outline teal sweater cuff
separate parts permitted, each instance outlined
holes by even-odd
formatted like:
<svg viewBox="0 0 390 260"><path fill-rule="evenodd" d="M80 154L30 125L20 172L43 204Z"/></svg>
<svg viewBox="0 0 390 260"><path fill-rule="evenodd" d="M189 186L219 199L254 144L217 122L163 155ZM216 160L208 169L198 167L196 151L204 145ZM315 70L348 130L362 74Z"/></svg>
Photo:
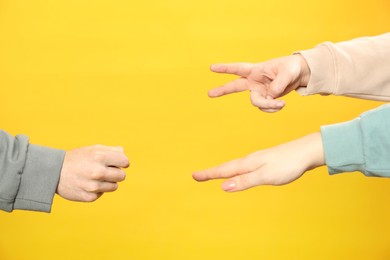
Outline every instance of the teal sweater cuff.
<svg viewBox="0 0 390 260"><path fill-rule="evenodd" d="M364 152L362 136L360 128L360 118L358 118L353 120L333 125L325 126L321 127L322 138L326 165L330 174L335 174L345 172L364 171Z"/></svg>
<svg viewBox="0 0 390 260"><path fill-rule="evenodd" d="M390 103L364 113L359 117L353 120L333 125L325 126L321 127L322 139L324 148L325 160L330 174L335 174L345 172L359 171L368 176L390 177Z"/></svg>

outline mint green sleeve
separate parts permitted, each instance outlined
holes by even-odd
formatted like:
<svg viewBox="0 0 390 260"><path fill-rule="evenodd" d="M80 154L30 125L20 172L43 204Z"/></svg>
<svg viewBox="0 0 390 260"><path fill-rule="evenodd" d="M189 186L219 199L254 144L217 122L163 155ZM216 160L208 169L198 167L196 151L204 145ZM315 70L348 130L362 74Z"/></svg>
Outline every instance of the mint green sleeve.
<svg viewBox="0 0 390 260"><path fill-rule="evenodd" d="M12 136L5 132L0 130L0 209L9 212L15 209L50 212L53 199L57 187L65 153L64 151L36 145L30 144L27 136L22 135Z"/></svg>
<svg viewBox="0 0 390 260"><path fill-rule="evenodd" d="M388 104L364 113L353 120L337 124L325 126L321 127L322 139L324 148L325 160L329 173L334 174L345 172L359 171L368 176L390 177L390 104Z"/></svg>

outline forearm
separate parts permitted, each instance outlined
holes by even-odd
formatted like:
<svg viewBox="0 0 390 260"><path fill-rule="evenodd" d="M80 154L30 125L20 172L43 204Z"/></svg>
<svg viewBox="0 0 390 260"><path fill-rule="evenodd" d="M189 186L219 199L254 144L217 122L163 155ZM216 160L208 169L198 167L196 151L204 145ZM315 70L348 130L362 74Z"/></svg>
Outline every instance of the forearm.
<svg viewBox="0 0 390 260"><path fill-rule="evenodd" d="M324 165L325 164L324 151L321 132L316 132L299 139L303 143L299 144L298 142L297 151L301 149L305 149L306 151L307 166L306 170L310 170Z"/></svg>
<svg viewBox="0 0 390 260"><path fill-rule="evenodd" d="M310 69L311 75L310 79L306 87L301 87L296 90L302 95L319 94L327 94L342 95L368 99L390 101L390 74L389 70L390 66L390 32L382 35L371 37L364 37L344 42L336 43L326 42L313 49L299 52L305 59Z"/></svg>
<svg viewBox="0 0 390 260"><path fill-rule="evenodd" d="M7 211L11 211L15 209L33 210L49 212L58 182L64 155L64 151L34 145L30 145L26 136L21 135L14 137L0 130L0 209Z"/></svg>

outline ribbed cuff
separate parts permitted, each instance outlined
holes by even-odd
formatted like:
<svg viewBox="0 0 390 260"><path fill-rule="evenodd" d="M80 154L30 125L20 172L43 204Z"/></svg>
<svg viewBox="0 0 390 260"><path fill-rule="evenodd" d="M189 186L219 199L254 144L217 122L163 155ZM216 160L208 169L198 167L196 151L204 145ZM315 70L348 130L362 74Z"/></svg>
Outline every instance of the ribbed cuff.
<svg viewBox="0 0 390 260"><path fill-rule="evenodd" d="M7 212L12 212L13 208L13 201L11 201L0 199L0 206L1 210L3 210Z"/></svg>
<svg viewBox="0 0 390 260"><path fill-rule="evenodd" d="M364 163L365 165L362 132L361 134L360 118L353 119L355 120L333 125L322 126L321 129L326 165L330 174L335 174L343 172L364 171Z"/></svg>
<svg viewBox="0 0 390 260"><path fill-rule="evenodd" d="M315 94L334 94L334 88L337 86L335 66L332 53L326 43L324 43L312 49L296 52L302 55L305 59L311 71L311 75L308 83L306 87L300 87L296 89L298 93L303 96Z"/></svg>
<svg viewBox="0 0 390 260"><path fill-rule="evenodd" d="M65 154L65 151L30 144L28 148L26 163L23 171L20 185L17 196L14 203L14 209L31 210L37 211L50 212L53 199L58 183Z"/></svg>

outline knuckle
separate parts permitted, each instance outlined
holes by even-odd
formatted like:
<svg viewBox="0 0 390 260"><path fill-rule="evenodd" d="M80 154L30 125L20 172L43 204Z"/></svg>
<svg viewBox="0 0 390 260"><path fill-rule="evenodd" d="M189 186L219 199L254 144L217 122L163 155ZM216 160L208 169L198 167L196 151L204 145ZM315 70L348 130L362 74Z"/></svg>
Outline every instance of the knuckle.
<svg viewBox="0 0 390 260"><path fill-rule="evenodd" d="M111 190L112 191L116 191L119 187L120 186L116 183L113 183Z"/></svg>
<svg viewBox="0 0 390 260"><path fill-rule="evenodd" d="M105 173L104 169L98 168L93 170L92 169L91 176L90 174L91 179L96 180L100 180L104 179L105 175Z"/></svg>
<svg viewBox="0 0 390 260"><path fill-rule="evenodd" d="M121 172L118 178L119 181L124 181L126 179L126 175L125 172L121 171Z"/></svg>
<svg viewBox="0 0 390 260"><path fill-rule="evenodd" d="M92 154L92 159L95 161L100 162L104 160L105 156L104 154L100 152L94 151Z"/></svg>
<svg viewBox="0 0 390 260"><path fill-rule="evenodd" d="M250 99L252 106L257 107L259 107L258 104L257 100L254 98L252 98Z"/></svg>
<svg viewBox="0 0 390 260"><path fill-rule="evenodd" d="M125 156L124 161L125 166L128 167L130 166L130 162L127 156Z"/></svg>
<svg viewBox="0 0 390 260"><path fill-rule="evenodd" d="M122 154L123 155L119 155L118 158L119 161L118 166L119 164L122 168L126 168L129 167L130 162L129 161L128 157L126 155Z"/></svg>
<svg viewBox="0 0 390 260"><path fill-rule="evenodd" d="M250 98L252 106L259 108L264 108L265 106L260 98L252 96L251 95L251 100Z"/></svg>
<svg viewBox="0 0 390 260"><path fill-rule="evenodd" d="M98 194L94 193L87 193L85 194L84 194L83 198L85 202L92 202L96 201L99 197Z"/></svg>
<svg viewBox="0 0 390 260"><path fill-rule="evenodd" d="M86 186L86 191L89 192L95 192L99 191L100 187L99 183L97 182L89 182Z"/></svg>
<svg viewBox="0 0 390 260"><path fill-rule="evenodd" d="M125 172L121 170L116 170L112 172L111 171L109 178L111 180L115 180L115 182L120 182L124 180L125 180L126 176Z"/></svg>

